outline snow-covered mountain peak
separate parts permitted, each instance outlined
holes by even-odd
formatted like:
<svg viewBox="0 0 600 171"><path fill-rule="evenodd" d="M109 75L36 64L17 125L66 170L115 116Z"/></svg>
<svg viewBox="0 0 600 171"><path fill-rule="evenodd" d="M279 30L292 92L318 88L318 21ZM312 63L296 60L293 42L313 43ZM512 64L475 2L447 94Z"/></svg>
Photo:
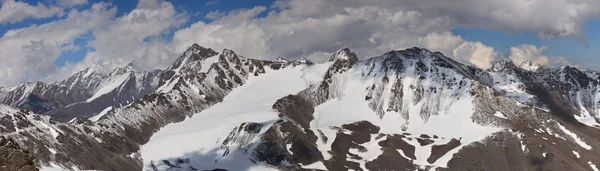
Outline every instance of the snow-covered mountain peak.
<svg viewBox="0 0 600 171"><path fill-rule="evenodd" d="M313 64L313 62L304 57L299 58L301 59L293 60L294 61L286 59L281 57L277 57L275 61L284 63L288 63L292 62L290 63L301 64L309 64L307 65Z"/></svg>
<svg viewBox="0 0 600 171"><path fill-rule="evenodd" d="M70 77L64 80L54 83L60 86L65 86L70 88L71 89L80 89L78 90L89 89L95 87L101 80L107 77L110 73L110 71L104 66L96 64L93 64L81 71L74 74Z"/></svg>
<svg viewBox="0 0 600 171"><path fill-rule="evenodd" d="M541 65L536 63L535 63L531 61L527 61L523 62L523 63L519 65L519 67L525 70L531 71L535 71L544 66Z"/></svg>
<svg viewBox="0 0 600 171"><path fill-rule="evenodd" d="M180 69L186 65L193 62L201 60L217 55L218 53L213 50L214 49L209 48L205 48L197 44L194 44L186 50L171 66L166 69L168 71L179 72Z"/></svg>
<svg viewBox="0 0 600 171"><path fill-rule="evenodd" d="M401 56L408 58L428 58L435 57L435 55L430 51L429 50L416 47L411 47L413 48L410 48L402 50L393 51L391 52L396 52L400 54L401 54Z"/></svg>
<svg viewBox="0 0 600 171"><path fill-rule="evenodd" d="M223 49L221 53L223 56L230 57L235 57L237 56L235 52L233 50L227 49Z"/></svg>
<svg viewBox="0 0 600 171"><path fill-rule="evenodd" d="M275 59L277 60L276 61L284 62L288 62L290 61L281 57L279 57Z"/></svg>
<svg viewBox="0 0 600 171"><path fill-rule="evenodd" d="M501 71L508 70L512 70L518 68L519 68L513 61L507 58L503 58L499 60L499 61L492 65L491 70L496 72Z"/></svg>
<svg viewBox="0 0 600 171"><path fill-rule="evenodd" d="M304 57L301 57L301 58L295 61L296 62L302 64L309 64L309 65L314 63L308 59Z"/></svg>
<svg viewBox="0 0 600 171"><path fill-rule="evenodd" d="M108 75L114 76L117 75L121 75L127 73L134 73L143 72L143 70L141 68L131 62L126 65L122 67L116 68Z"/></svg>
<svg viewBox="0 0 600 171"><path fill-rule="evenodd" d="M358 61L358 58L356 54L352 52L349 48L343 48L335 53L330 57L329 61L335 61L339 60L348 61Z"/></svg>
<svg viewBox="0 0 600 171"><path fill-rule="evenodd" d="M110 71L107 67L97 64L93 64L91 65L82 71L78 72L81 73L82 73L83 77L87 77L94 74L101 75L106 75L110 73Z"/></svg>
<svg viewBox="0 0 600 171"><path fill-rule="evenodd" d="M137 71L141 71L141 68L137 65L132 62L128 63L126 66L122 67L123 69L128 71L132 71L136 72Z"/></svg>

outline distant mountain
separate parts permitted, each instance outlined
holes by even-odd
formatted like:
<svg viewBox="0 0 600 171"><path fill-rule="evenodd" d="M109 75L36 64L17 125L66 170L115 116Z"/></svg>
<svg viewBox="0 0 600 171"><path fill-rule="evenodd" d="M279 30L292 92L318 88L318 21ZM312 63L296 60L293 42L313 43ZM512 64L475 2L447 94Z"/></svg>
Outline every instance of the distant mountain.
<svg viewBox="0 0 600 171"><path fill-rule="evenodd" d="M600 95L600 72L580 70L572 67L550 68L529 62L518 64L504 58L486 70L454 61L440 53L418 48L389 52L377 57L362 60L347 47L331 55L329 62L315 64L305 59L293 61L282 58L272 61L247 58L226 49L220 52L194 44L168 68L162 71L138 72L133 65L88 78L84 70L61 84L28 83L13 87L0 89L0 95L11 101L7 105L39 109L50 116L40 115L33 111L0 105L0 135L11 138L35 157L35 165L43 169L73 170L78 169L123 170L596 170L600 162ZM66 100L54 102L57 96L45 95L49 85L76 86L63 94ZM57 122L50 115L60 119L75 117L67 123Z"/></svg>
<svg viewBox="0 0 600 171"><path fill-rule="evenodd" d="M126 66L115 69L111 72L102 71L102 66L94 65L89 67L64 80L52 83L37 82L25 83L12 87L4 88L4 95L0 97L0 102L13 107L24 108L39 113L50 115L62 121L68 121L76 117L91 117L105 109L112 106L121 106L126 105L138 98L154 91L158 86L160 80L159 76L162 71L158 70L147 72L142 71L132 63Z"/></svg>

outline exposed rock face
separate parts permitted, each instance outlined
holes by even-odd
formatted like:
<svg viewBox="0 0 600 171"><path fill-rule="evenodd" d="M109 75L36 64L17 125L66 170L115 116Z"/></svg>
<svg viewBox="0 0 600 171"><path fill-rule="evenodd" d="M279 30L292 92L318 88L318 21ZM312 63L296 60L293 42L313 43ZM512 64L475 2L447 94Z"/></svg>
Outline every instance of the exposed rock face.
<svg viewBox="0 0 600 171"><path fill-rule="evenodd" d="M25 150L19 147L19 145L15 143L11 138L0 137L0 169L12 171L12 170L27 171L35 171L39 170L35 167L34 158Z"/></svg>
<svg viewBox="0 0 600 171"><path fill-rule="evenodd" d="M13 90L3 88L0 96L20 105L30 104L34 112L0 105L0 134L13 139L15 143L35 156L36 166L47 166L52 163L68 168L112 170L169 170L228 170L229 166L205 168L194 164L234 158L282 170L551 170L592 170L600 164L600 125L598 114L600 110L600 73L568 67L554 69L527 63L517 65L508 60L501 60L490 69L484 70L459 63L438 53L418 48L390 52L367 60L361 60L346 47L332 55L328 63L311 65L310 61L281 59L270 61L246 58L226 49L220 52L194 44L166 70L137 75L127 69L113 71L109 76L81 81L73 78L84 78L85 72L65 81L65 85L74 84L83 89L101 86L105 80L113 80L124 73L127 79L114 90L98 96L87 103L74 103L88 100L97 94L83 91L76 97L66 92L65 97L74 97L54 105L58 108L45 111L54 102L41 93L30 93L24 101L19 98L33 86L32 92L41 91L47 85L31 83ZM277 113L274 120L266 122L245 121L237 122L223 135L210 135L219 137L214 156L187 158L178 157L152 161L150 166L144 166L139 151L155 132L169 124L183 121L190 116L202 117L201 112L215 104L221 103L231 91L248 83L248 79L300 66L305 75L297 79L309 79L310 73L318 77L302 91L281 97L268 108ZM82 118L76 118L68 123L61 123L47 116L36 115L35 111L43 111L54 116L90 108L96 111L113 104L109 98L130 100L128 96L135 100L113 107L95 122ZM38 95L43 103L31 99Z"/></svg>

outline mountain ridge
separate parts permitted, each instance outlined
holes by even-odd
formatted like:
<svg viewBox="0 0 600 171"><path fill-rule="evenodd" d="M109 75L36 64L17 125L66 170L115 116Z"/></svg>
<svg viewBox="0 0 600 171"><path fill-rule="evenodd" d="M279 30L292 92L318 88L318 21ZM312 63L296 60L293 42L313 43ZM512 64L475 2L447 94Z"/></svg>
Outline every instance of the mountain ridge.
<svg viewBox="0 0 600 171"><path fill-rule="evenodd" d="M377 57L361 60L346 47L333 54L328 62L314 64L283 60L270 61L247 58L226 49L219 53L194 44L164 72L157 74L158 84L153 92L144 95L123 106L117 106L103 111L96 121L77 117L68 123L60 123L47 116L41 116L30 111L0 106L0 134L10 137L37 156L36 165L46 167L53 164L64 168L123 170L168 170L221 169L234 170L255 168L289 170L399 170L403 169L422 170L510 170L563 169L592 170L600 159L600 153L592 149L600 148L598 113L598 73L566 67L556 69L543 67L531 71L505 61L506 67L485 70L456 62L440 53L418 48L389 52ZM185 150L187 141L198 142L192 147L200 151L188 156L176 152L192 152ZM224 128L220 134L208 134L209 128ZM238 108L227 105L237 106L245 110L220 113L225 110ZM230 162L251 160L240 166ZM81 151L87 151L92 156L80 156ZM219 118L227 114L229 119L212 121ZM260 119L246 116L265 116ZM165 139L166 135L179 138ZM110 161L97 160L106 158L114 159ZM191 134L180 130L195 131ZM199 148L211 151L203 153ZM201 139L178 139L182 137ZM201 126L206 129L192 129Z"/></svg>

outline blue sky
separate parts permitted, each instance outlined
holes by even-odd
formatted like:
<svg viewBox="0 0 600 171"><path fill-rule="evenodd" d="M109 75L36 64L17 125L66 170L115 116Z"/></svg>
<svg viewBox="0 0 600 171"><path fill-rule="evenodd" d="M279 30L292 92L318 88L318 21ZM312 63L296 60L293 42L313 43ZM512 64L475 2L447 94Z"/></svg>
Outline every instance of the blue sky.
<svg viewBox="0 0 600 171"><path fill-rule="evenodd" d="M460 62L486 68L502 57L508 57L517 63L526 60L554 67L562 65L574 65L584 69L600 70L598 55L600 51L600 0L584 0L576 1L556 0L525 2L521 0L507 0L497 4L492 1L478 1L479 8L470 8L469 1L459 0L436 1L388 0L357 1L351 0L215 0L41 0L41 7L36 0L3 0L0 15L0 32L3 36L0 40L0 56L5 62L0 65L0 86L25 81L62 79L92 64L99 64L108 68L118 67L130 62L138 63L143 69L161 68L170 63L184 50L193 43L219 50L226 48L254 58L269 59L278 57L295 58L306 57L314 61L323 61L332 53L345 46L364 57L380 55L388 51L417 46L440 52ZM20 34L11 36L4 35L11 30L20 30ZM578 41L585 34L589 47ZM220 14L215 18L205 17L211 12ZM25 9L11 9L4 6L12 6ZM67 15L71 12L76 12L73 16ZM22 11L35 11L28 14Z"/></svg>

